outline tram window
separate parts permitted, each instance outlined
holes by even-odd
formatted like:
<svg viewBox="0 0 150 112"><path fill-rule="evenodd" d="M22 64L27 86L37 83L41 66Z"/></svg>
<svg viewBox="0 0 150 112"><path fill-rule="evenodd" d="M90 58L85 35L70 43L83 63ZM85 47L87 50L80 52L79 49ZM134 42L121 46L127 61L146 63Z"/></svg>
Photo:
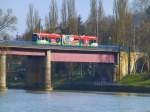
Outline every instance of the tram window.
<svg viewBox="0 0 150 112"><path fill-rule="evenodd" d="M40 40L40 37L37 37L37 40Z"/></svg>
<svg viewBox="0 0 150 112"><path fill-rule="evenodd" d="M84 41L82 40L79 41L81 42L79 43L84 44Z"/></svg>
<svg viewBox="0 0 150 112"><path fill-rule="evenodd" d="M45 40L45 37L42 37L41 40Z"/></svg>
<svg viewBox="0 0 150 112"><path fill-rule="evenodd" d="M92 44L93 42L93 40L91 40L90 39L89 44Z"/></svg>
<svg viewBox="0 0 150 112"><path fill-rule="evenodd" d="M74 39L74 41L79 41L79 39Z"/></svg>
<svg viewBox="0 0 150 112"><path fill-rule="evenodd" d="M38 39L38 35L37 34L33 34L32 37L32 41L36 41Z"/></svg>
<svg viewBox="0 0 150 112"><path fill-rule="evenodd" d="M56 42L59 43L60 42L60 38L56 38Z"/></svg>
<svg viewBox="0 0 150 112"><path fill-rule="evenodd" d="M96 40L93 40L93 43L96 43Z"/></svg>
<svg viewBox="0 0 150 112"><path fill-rule="evenodd" d="M51 39L48 39L50 43L51 43Z"/></svg>
<svg viewBox="0 0 150 112"><path fill-rule="evenodd" d="M89 44L96 43L96 40L90 40Z"/></svg>
<svg viewBox="0 0 150 112"><path fill-rule="evenodd" d="M45 40L48 41L50 40L46 37Z"/></svg>
<svg viewBox="0 0 150 112"><path fill-rule="evenodd" d="M37 37L37 34L33 34L34 37Z"/></svg>
<svg viewBox="0 0 150 112"><path fill-rule="evenodd" d="M47 37L46 38L45 37L46 41L51 42L51 39Z"/></svg>

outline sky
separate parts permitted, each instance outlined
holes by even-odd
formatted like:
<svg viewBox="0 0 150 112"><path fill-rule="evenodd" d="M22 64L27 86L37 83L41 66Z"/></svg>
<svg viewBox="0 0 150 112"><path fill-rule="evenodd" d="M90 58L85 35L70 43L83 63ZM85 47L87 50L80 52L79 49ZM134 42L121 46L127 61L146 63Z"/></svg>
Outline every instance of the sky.
<svg viewBox="0 0 150 112"><path fill-rule="evenodd" d="M35 8L39 11L39 16L40 14L42 23L44 23L44 19L46 15L48 15L50 3L50 0L0 0L0 8L4 11L6 11L8 8L13 10L13 15L15 15L16 16L18 20L17 21L17 30L14 32L12 33L16 34L18 33L20 35L25 32L26 28L26 17L28 9L28 5L31 4L33 4ZM90 0L75 0L76 2L76 11L78 12L77 14L81 16L84 22L89 15L90 5ZM113 12L113 0L103 0L103 4L104 10L106 15L111 15ZM57 0L58 7L59 11L59 16L61 15L60 12L61 8L61 4L62 0Z"/></svg>

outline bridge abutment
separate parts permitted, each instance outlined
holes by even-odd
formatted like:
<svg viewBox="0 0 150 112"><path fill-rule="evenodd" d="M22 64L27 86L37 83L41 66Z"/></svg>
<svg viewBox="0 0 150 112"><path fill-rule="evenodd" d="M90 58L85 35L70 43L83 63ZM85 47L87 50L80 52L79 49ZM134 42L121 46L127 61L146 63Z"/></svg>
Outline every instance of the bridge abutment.
<svg viewBox="0 0 150 112"><path fill-rule="evenodd" d="M2 54L1 56L0 54L0 91L6 91L7 90L6 81L6 54Z"/></svg>

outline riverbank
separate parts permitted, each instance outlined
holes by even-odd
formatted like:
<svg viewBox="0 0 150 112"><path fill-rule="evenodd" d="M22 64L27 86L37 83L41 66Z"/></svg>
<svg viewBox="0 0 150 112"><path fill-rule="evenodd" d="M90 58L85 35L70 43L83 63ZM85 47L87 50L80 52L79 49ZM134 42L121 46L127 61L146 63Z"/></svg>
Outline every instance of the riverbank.
<svg viewBox="0 0 150 112"><path fill-rule="evenodd" d="M88 85L72 84L68 85L63 85L59 87L54 88L54 90L72 90L87 91L94 91L109 92L121 92L136 93L150 93L150 87L136 86L119 85L102 85L100 86Z"/></svg>
<svg viewBox="0 0 150 112"><path fill-rule="evenodd" d="M69 90L73 90L90 91L94 91L111 92L120 92L137 93L150 93L150 74L148 73L141 73L139 74L132 74L128 75L121 80L115 83L109 84L103 84L100 82L94 82L96 83L91 82L87 82L81 83L82 81L73 82L65 83L64 83L59 86L53 89Z"/></svg>
<svg viewBox="0 0 150 112"><path fill-rule="evenodd" d="M64 85L57 87L54 88L54 90L67 90L71 91L69 90L74 91L93 91L108 92L120 92L135 93L150 93L150 87L139 86L135 86L119 85L103 85L99 86L87 85L73 84L69 84L71 85ZM9 84L8 89L29 89L24 86L14 86L10 85ZM31 88L30 89L31 91Z"/></svg>
<svg viewBox="0 0 150 112"><path fill-rule="evenodd" d="M67 81L68 80L62 81L56 81L56 83L53 83L54 90L72 90L79 91L93 91L110 92L120 92L137 93L150 93L150 75L147 73L142 74L130 75L129 75L124 78L120 81L116 83L105 84L100 82L89 81L85 80L81 80ZM25 88L25 84L23 83L9 83L8 86L8 88L13 89L27 89L29 88Z"/></svg>

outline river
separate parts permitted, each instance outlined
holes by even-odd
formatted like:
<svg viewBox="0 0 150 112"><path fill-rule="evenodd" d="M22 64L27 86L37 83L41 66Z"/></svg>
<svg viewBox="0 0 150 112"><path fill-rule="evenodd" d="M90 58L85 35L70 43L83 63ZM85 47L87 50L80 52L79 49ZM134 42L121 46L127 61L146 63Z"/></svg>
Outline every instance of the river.
<svg viewBox="0 0 150 112"><path fill-rule="evenodd" d="M5 93L0 93L0 112L150 112L150 94L138 94L118 93L113 93L93 92L81 92L61 91L55 91L48 93L40 92L36 92L21 90L9 90Z"/></svg>

